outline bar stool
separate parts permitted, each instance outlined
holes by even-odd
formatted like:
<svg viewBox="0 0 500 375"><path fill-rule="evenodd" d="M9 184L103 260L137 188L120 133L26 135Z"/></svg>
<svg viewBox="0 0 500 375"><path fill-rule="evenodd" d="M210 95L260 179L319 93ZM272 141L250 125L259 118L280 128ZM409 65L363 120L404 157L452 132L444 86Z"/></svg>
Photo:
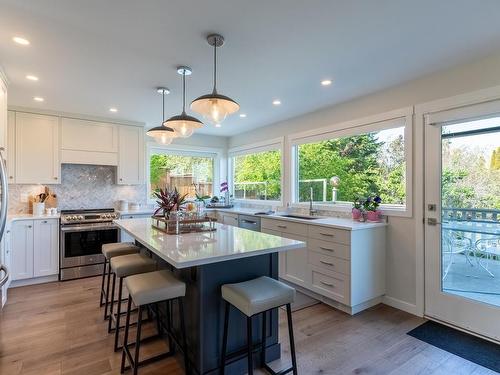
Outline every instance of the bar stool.
<svg viewBox="0 0 500 375"><path fill-rule="evenodd" d="M226 356L229 316L231 305L235 307L247 317L247 348L248 370L249 375L253 375L253 354L252 331L252 317L258 314L262 314L262 341L260 345L261 352L260 365L273 375L282 375L293 371L293 375L297 375L297 368L291 309L291 304L295 298L295 289L283 283L271 278L263 276L255 279L239 283L223 285L221 289L223 299L226 301L222 352L221 359L221 373L224 375L227 359L240 355L241 351ZM286 305L291 354L292 366L286 369L276 372L269 367L266 363L265 355L266 347L266 314L268 311Z"/></svg>
<svg viewBox="0 0 500 375"><path fill-rule="evenodd" d="M109 267L109 263L110 259L116 256L125 255L136 253L140 252L140 248L129 242L124 243L110 243L102 245L101 251L104 256L104 263L102 277L100 299L100 307L105 306L104 319L107 319L108 315L107 313L108 309L107 299L109 294L110 280L111 268ZM107 283L106 290L104 289L106 277L107 274Z"/></svg>
<svg viewBox="0 0 500 375"><path fill-rule="evenodd" d="M184 355L185 369L186 373L189 374L189 368L187 351L185 321L184 320L184 310L182 297L185 297L186 287L185 283L179 280L168 270L157 271L130 276L125 278L125 285L129 292L123 347L120 371L124 374L125 368L125 360L127 359L130 365L133 370L133 374L136 375L139 367L146 364L175 354L175 348L171 341L174 341L182 350ZM153 304L157 307L160 302L165 302L167 315L166 319L167 323L167 334L169 338L169 351L155 356L139 362L139 356L141 340L142 316L143 308ZM172 333L170 324L171 318L171 309L172 301L178 301L182 341L181 346ZM137 330L135 343L128 343L132 302L137 306L138 312ZM162 336L161 324L158 322L158 334L142 340L143 341ZM135 346L135 351L133 357L130 351L130 346ZM158 315L158 307L156 310Z"/></svg>
<svg viewBox="0 0 500 375"><path fill-rule="evenodd" d="M138 253L139 254L133 254L118 256L111 258L110 263L113 278L112 283L111 301L108 325L108 333L112 332L112 322L115 321L115 325L114 327L115 333L114 350L117 351L121 348L118 347L119 332L120 330L120 320L122 314L121 310L123 287L123 281L125 277L138 274L155 271L157 262L146 255ZM117 311L115 316L113 313L115 288L117 276L119 280L117 306Z"/></svg>

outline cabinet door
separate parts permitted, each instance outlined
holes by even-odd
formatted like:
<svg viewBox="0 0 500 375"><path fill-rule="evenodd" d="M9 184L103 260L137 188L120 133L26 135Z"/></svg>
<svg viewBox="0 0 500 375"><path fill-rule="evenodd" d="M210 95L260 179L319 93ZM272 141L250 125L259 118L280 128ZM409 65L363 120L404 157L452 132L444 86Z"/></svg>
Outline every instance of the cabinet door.
<svg viewBox="0 0 500 375"><path fill-rule="evenodd" d="M8 183L15 183L15 138L15 122L16 112L12 111L8 111L8 115L7 146L7 157L6 155L7 163L7 169Z"/></svg>
<svg viewBox="0 0 500 375"><path fill-rule="evenodd" d="M33 277L33 221L31 220L21 221L12 223L11 235L12 251L12 272L11 270L12 280L19 280Z"/></svg>
<svg viewBox="0 0 500 375"><path fill-rule="evenodd" d="M310 283L308 260L308 248L287 251L279 253L281 257L280 262L280 277L301 286L307 287ZM300 236L287 233L281 233L282 237L290 238L295 240L302 241L307 243L307 237Z"/></svg>
<svg viewBox="0 0 500 375"><path fill-rule="evenodd" d="M34 238L33 261L33 273L34 277L39 277L43 276L54 275L58 273L59 256L58 235L58 219L51 219L49 220L34 220Z"/></svg>
<svg viewBox="0 0 500 375"><path fill-rule="evenodd" d="M143 130L141 127L129 126L119 126L119 148L118 169L117 184L127 184L131 185L136 184L141 184L145 183L144 174L144 139Z"/></svg>
<svg viewBox="0 0 500 375"><path fill-rule="evenodd" d="M7 121L8 123L7 114L7 88L5 84L0 77L0 149L4 152L7 148Z"/></svg>
<svg viewBox="0 0 500 375"><path fill-rule="evenodd" d="M221 213L222 223L227 225L238 226L238 216L237 214L225 213Z"/></svg>
<svg viewBox="0 0 500 375"><path fill-rule="evenodd" d="M60 184L59 136L59 118L54 116L50 116L18 112L16 112L16 183Z"/></svg>

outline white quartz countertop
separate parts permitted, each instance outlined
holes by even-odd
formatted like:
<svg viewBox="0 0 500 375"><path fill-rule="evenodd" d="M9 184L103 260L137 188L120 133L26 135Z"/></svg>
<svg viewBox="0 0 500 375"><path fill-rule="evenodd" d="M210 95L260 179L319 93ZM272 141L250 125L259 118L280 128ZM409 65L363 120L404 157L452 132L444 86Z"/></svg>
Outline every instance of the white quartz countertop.
<svg viewBox="0 0 500 375"><path fill-rule="evenodd" d="M281 220L291 222L296 222L304 224L315 225L350 230L359 230L385 226L388 224L384 222L359 222L346 218L342 218L319 216L315 219L304 219L279 216L284 213L277 212L277 214L267 215L254 215L258 212L264 212L265 210L252 209L246 208L229 208L227 209L211 209L214 211L225 212L237 214L252 215L265 219Z"/></svg>
<svg viewBox="0 0 500 375"><path fill-rule="evenodd" d="M8 214L7 217L7 221L10 222L21 220L43 220L54 219L58 219L60 218L60 214L59 213L55 215L42 215L22 214Z"/></svg>
<svg viewBox="0 0 500 375"><path fill-rule="evenodd" d="M154 213L155 209L154 207L144 207L137 210L116 210L116 211L120 216L127 215L145 215L149 214L151 215Z"/></svg>
<svg viewBox="0 0 500 375"><path fill-rule="evenodd" d="M175 235L167 234L151 226L151 218L141 218L139 219L119 219L114 221L117 225L144 246L173 266L178 269L261 255L297 249L306 248L306 243L290 239L217 223L216 231Z"/></svg>

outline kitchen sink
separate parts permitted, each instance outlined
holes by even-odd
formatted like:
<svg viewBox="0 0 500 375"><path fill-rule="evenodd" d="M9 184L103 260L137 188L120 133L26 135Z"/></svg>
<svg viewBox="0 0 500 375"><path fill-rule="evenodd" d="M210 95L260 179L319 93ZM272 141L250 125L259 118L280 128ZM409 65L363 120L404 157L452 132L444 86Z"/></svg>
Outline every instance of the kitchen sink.
<svg viewBox="0 0 500 375"><path fill-rule="evenodd" d="M316 220L321 218L319 217L310 216L302 215L286 214L282 214L278 216L284 217L300 219L309 220Z"/></svg>

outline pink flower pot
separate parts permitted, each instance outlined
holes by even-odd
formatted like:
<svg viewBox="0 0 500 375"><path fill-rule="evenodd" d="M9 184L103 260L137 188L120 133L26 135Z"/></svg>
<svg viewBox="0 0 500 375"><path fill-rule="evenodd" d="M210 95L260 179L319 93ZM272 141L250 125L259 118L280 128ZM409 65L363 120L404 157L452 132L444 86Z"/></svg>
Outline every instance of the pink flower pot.
<svg viewBox="0 0 500 375"><path fill-rule="evenodd" d="M376 222L380 221L381 212L378 210L376 211L367 211L367 220L372 222Z"/></svg>
<svg viewBox="0 0 500 375"><path fill-rule="evenodd" d="M352 219L355 220L359 220L361 218L362 214L361 210L356 208L353 208L352 211Z"/></svg>

